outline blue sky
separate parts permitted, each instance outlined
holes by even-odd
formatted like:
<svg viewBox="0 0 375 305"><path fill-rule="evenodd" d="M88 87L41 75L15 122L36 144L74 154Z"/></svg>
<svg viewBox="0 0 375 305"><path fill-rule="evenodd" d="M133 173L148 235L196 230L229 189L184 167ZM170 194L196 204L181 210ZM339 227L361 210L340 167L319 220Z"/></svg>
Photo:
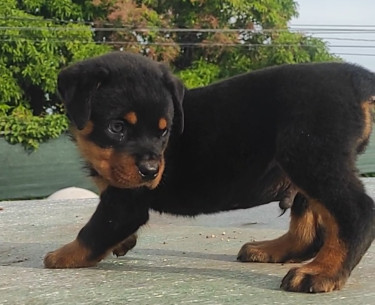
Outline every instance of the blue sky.
<svg viewBox="0 0 375 305"><path fill-rule="evenodd" d="M328 26L318 28L325 30L334 29L331 33L321 33L317 34L314 30L314 36L325 38L333 53L339 53L342 58L346 61L361 65L373 71L375 71L375 0L297 0L299 7L299 17L291 21L291 27L301 24L308 25L326 25ZM355 30L357 33L337 33L337 29ZM361 54L372 54L373 56L347 55L341 55L342 53ZM348 25L344 28L333 27L339 25ZM352 27L361 25L366 27ZM373 48L368 48L364 46L373 46ZM368 32L363 33L364 30Z"/></svg>

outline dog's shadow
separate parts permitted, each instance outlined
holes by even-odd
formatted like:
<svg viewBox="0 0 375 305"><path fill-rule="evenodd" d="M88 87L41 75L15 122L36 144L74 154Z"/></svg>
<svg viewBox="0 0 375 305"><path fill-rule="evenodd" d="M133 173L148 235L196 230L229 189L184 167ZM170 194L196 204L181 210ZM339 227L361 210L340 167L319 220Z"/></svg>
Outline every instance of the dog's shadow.
<svg viewBox="0 0 375 305"><path fill-rule="evenodd" d="M181 250L136 248L135 250L129 252L126 257L117 258L115 261L111 260L105 260L96 267L101 270L116 270L121 271L166 274L172 274L174 279L176 274L183 275L187 278L192 277L196 278L219 279L244 282L245 285L254 287L259 289L278 290L282 278L290 268L276 264L272 264L279 270L271 275L269 271L271 264L245 263L236 262L236 255L206 253ZM150 264L132 264L134 260L143 262L148 261L146 257L153 257L154 263ZM176 257L182 260L189 260L182 262L180 267L176 261ZM156 261L165 261L162 265L155 263L155 256L159 257ZM269 267L264 269L264 273L259 271L261 265ZM225 268L220 267L220 263L227 263ZM198 260L205 260L204 265ZM253 270L252 266L256 266L257 271ZM233 264L231 269L228 263ZM136 254L142 253L140 257ZM280 268L283 270L280 274Z"/></svg>
<svg viewBox="0 0 375 305"><path fill-rule="evenodd" d="M191 258L209 260L221 261L226 262L232 262L236 261L235 255L223 254L218 254L198 252L181 250L159 249L157 249L135 248L129 252L128 256L131 256L132 253L136 254L140 254L148 256L161 256L172 257Z"/></svg>
<svg viewBox="0 0 375 305"><path fill-rule="evenodd" d="M250 264L241 264L244 266L239 268L240 263L235 261L235 255L217 254L204 253L200 252L181 251L166 249L150 249L138 248L134 251L129 252L126 256L118 258L110 257L102 261L96 267L80 269L74 269L75 273L85 270L86 273L89 268L91 274L97 270L100 274L104 271L119 272L124 273L129 272L145 274L158 274L167 277L169 273L173 279L178 275L182 275L186 278L192 277L196 278L221 279L244 282L247 285L261 289L278 290L282 276L269 273L269 268L266 268L264 273L252 270ZM51 272L43 267L43 258L48 251L55 249L57 245L34 243L2 243L0 245L0 268L5 266L9 267L31 269L36 273ZM204 266L198 261L196 267L193 261L191 263L183 262L180 267L176 262L176 256L182 260L207 260L212 262ZM157 261L165 257L167 261L173 257L174 262L172 265L155 263L155 259L147 259L149 257L159 257ZM233 269L220 267L220 262L231 263L235 266ZM56 269L52 272L67 272L67 270L62 270ZM211 261L216 261L219 267L215 269L215 263Z"/></svg>

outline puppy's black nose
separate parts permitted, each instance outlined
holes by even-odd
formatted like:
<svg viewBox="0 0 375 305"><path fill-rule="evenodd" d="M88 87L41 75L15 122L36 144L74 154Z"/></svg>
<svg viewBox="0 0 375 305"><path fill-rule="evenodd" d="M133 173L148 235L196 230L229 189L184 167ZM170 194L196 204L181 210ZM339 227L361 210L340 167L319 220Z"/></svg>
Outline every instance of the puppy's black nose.
<svg viewBox="0 0 375 305"><path fill-rule="evenodd" d="M140 174L144 180L150 180L154 179L157 175L159 171L159 162L155 160L145 160L141 161L137 164L138 168Z"/></svg>

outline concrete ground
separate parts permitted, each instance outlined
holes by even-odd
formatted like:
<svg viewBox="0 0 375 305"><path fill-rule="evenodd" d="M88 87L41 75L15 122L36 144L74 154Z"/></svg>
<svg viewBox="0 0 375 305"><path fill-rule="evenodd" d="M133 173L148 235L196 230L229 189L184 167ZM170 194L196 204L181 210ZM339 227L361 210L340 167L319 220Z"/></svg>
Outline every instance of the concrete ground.
<svg viewBox="0 0 375 305"><path fill-rule="evenodd" d="M0 304L70 304L153 304L295 304L375 304L375 245L374 243L355 270L343 290L331 293L311 295L285 292L279 289L280 281L293 264L274 264L242 263L236 262L236 255L242 244L248 241L274 238L282 234L288 227L288 212L280 218L277 204L271 204L263 207L208 216L202 216L192 219L152 214L150 223L142 229L137 247L122 258L109 257L93 268L62 270L48 270L43 268L42 262L44 254L75 238L78 231L86 222L96 207L97 199L71 199L59 201L49 199L36 201L0 202ZM366 187L375 198L375 179L366 179Z"/></svg>

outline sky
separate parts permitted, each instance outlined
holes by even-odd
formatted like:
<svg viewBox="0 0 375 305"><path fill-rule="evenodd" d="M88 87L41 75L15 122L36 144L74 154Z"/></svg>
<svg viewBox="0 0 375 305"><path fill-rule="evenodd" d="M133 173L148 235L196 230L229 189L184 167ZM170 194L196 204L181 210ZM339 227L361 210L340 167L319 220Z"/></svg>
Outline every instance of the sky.
<svg viewBox="0 0 375 305"><path fill-rule="evenodd" d="M346 61L361 65L375 72L375 0L296 0L299 6L299 17L292 20L290 24L291 28L296 27L307 30L314 36L320 37L327 41L331 52L337 54ZM315 25L312 33L311 26L305 26L301 27L297 25ZM373 56L355 55L353 54L369 54ZM348 53L354 55L343 55ZM336 27L340 25L346 27ZM339 29L342 33L337 33Z"/></svg>

